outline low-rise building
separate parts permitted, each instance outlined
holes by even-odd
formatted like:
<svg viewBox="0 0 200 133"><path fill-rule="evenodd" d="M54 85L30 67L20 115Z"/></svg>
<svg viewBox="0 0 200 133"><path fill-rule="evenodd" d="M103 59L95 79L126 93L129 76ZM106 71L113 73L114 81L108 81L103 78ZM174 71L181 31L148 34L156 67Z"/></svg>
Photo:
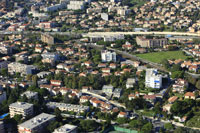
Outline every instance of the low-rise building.
<svg viewBox="0 0 200 133"><path fill-rule="evenodd" d="M37 100L38 98L38 92L28 91L24 92L22 95L21 93L22 98L24 95L29 99L33 99Z"/></svg>
<svg viewBox="0 0 200 133"><path fill-rule="evenodd" d="M18 132L21 133L42 133L46 127L51 121L55 120L55 115L45 114L47 113L42 113L33 118L29 120L24 122L24 123L18 125Z"/></svg>
<svg viewBox="0 0 200 133"><path fill-rule="evenodd" d="M55 129L53 133L77 133L78 131L77 132L78 127L74 125L66 124L65 125L60 127L56 129Z"/></svg>
<svg viewBox="0 0 200 133"><path fill-rule="evenodd" d="M22 64L17 62L13 62L9 64L8 65L8 72L11 74L20 73L21 75L34 74L36 70L37 70L35 66L31 65Z"/></svg>
<svg viewBox="0 0 200 133"><path fill-rule="evenodd" d="M16 102L9 105L9 110L10 116L11 118L15 116L16 115L22 115L24 119L25 118L29 117L33 115L33 104L31 104L23 102Z"/></svg>
<svg viewBox="0 0 200 133"><path fill-rule="evenodd" d="M102 89L103 90L101 91L107 95L112 95L114 88L112 85L104 85Z"/></svg>
<svg viewBox="0 0 200 133"><path fill-rule="evenodd" d="M58 108L62 111L66 111L81 112L87 112L89 110L89 106L77 105L69 104L61 103L53 102L49 102L45 105L47 105L47 107L53 109Z"/></svg>
<svg viewBox="0 0 200 133"><path fill-rule="evenodd" d="M158 39L148 39L142 36L137 36L136 39L137 44L141 46L142 47L146 47L150 48L155 47L164 47L162 46L167 45L168 41L166 38Z"/></svg>
<svg viewBox="0 0 200 133"><path fill-rule="evenodd" d="M128 78L126 84L126 88L129 89L127 88L132 88L133 86L136 82L137 81L133 78Z"/></svg>
<svg viewBox="0 0 200 133"><path fill-rule="evenodd" d="M48 34L41 34L41 41L48 44L54 44L54 37Z"/></svg>

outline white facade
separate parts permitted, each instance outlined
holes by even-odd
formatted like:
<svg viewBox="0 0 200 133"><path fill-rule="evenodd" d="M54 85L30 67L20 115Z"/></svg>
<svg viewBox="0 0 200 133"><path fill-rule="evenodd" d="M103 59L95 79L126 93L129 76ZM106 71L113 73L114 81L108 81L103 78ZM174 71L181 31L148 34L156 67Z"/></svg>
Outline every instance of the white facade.
<svg viewBox="0 0 200 133"><path fill-rule="evenodd" d="M22 94L21 93L22 98L24 95L29 99L33 99L37 100L38 98L38 92L27 91L25 92Z"/></svg>
<svg viewBox="0 0 200 133"><path fill-rule="evenodd" d="M84 9L85 1L69 1L71 2L67 5L67 9L76 10L80 10Z"/></svg>
<svg viewBox="0 0 200 133"><path fill-rule="evenodd" d="M17 62L13 62L9 64L8 65L8 71L10 74L14 74L18 72L19 73L22 75L33 74L33 71L36 70L36 67L32 65L30 65L22 64Z"/></svg>
<svg viewBox="0 0 200 133"><path fill-rule="evenodd" d="M48 108L52 108L53 109L58 108L62 111L66 111L81 112L87 112L89 110L89 106L78 105L70 104L61 103L55 102L49 102L46 104Z"/></svg>
<svg viewBox="0 0 200 133"><path fill-rule="evenodd" d="M44 113L41 113L41 114L19 125L18 126L18 132L21 133L42 133L43 129L52 121L56 118L54 117L56 116Z"/></svg>
<svg viewBox="0 0 200 133"><path fill-rule="evenodd" d="M23 102L18 102L10 104L9 109L10 116L11 118L15 116L16 115L21 115L24 117L22 118L27 118L27 116L32 116L33 114L33 104L31 104Z"/></svg>
<svg viewBox="0 0 200 133"><path fill-rule="evenodd" d="M157 69L148 69L146 70L145 85L147 87L154 88L158 88L158 89L162 87L162 75L159 75L157 71Z"/></svg>
<svg viewBox="0 0 200 133"><path fill-rule="evenodd" d="M116 60L116 52L106 51L108 50L105 50L101 51L101 56L102 62L110 62L111 61L116 62L117 58Z"/></svg>
<svg viewBox="0 0 200 133"><path fill-rule="evenodd" d="M101 13L101 17L103 20L108 21L109 19L109 17L107 13Z"/></svg>

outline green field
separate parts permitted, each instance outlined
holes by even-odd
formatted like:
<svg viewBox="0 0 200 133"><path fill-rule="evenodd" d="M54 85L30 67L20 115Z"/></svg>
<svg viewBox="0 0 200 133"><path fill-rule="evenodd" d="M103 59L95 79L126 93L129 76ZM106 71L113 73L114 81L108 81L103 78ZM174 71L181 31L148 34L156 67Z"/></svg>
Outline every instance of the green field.
<svg viewBox="0 0 200 133"><path fill-rule="evenodd" d="M180 51L168 51L164 52L164 51L162 52L157 52L142 54L137 54L136 56L140 57L141 58L145 59L149 61L157 63L161 63L164 59L183 59L183 60L187 58L187 56L182 53L184 52Z"/></svg>

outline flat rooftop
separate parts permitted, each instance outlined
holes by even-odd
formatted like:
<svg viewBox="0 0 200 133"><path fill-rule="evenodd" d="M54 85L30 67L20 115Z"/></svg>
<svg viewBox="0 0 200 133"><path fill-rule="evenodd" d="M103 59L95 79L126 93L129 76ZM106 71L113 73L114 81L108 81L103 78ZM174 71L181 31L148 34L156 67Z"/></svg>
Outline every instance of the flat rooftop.
<svg viewBox="0 0 200 133"><path fill-rule="evenodd" d="M77 128L77 126L68 124L64 124L66 125L60 127L56 129L55 129L53 133L68 133Z"/></svg>
<svg viewBox="0 0 200 133"><path fill-rule="evenodd" d="M18 108L24 109L28 109L32 107L34 105L29 103L23 102L16 102L11 104L10 103L9 107Z"/></svg>
<svg viewBox="0 0 200 133"><path fill-rule="evenodd" d="M45 114L47 113L42 113L29 120L23 123L18 125L19 129L21 127L32 130L33 129L42 124L45 123L50 120L55 118L55 115Z"/></svg>

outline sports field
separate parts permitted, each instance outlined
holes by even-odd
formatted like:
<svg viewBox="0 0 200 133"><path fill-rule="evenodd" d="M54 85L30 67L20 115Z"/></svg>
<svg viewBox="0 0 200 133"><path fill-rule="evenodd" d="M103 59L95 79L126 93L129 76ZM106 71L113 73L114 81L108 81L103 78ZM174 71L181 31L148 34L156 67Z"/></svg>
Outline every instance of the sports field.
<svg viewBox="0 0 200 133"><path fill-rule="evenodd" d="M183 60L187 58L187 56L182 53L184 52L180 51L165 51L161 52L155 52L151 53L139 54L135 55L141 58L145 59L149 61L157 63L161 63L163 60L164 59L168 59L166 60L171 59L183 59Z"/></svg>

